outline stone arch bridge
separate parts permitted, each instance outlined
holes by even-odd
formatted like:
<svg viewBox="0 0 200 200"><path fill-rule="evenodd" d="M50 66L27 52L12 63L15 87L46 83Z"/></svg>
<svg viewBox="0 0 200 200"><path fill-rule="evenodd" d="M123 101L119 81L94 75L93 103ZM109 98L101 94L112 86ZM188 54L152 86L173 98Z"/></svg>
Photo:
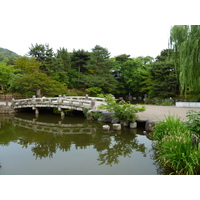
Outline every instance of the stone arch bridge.
<svg viewBox="0 0 200 200"><path fill-rule="evenodd" d="M32 98L16 100L12 98L12 102L11 106L16 110L21 109L31 108L36 111L35 112L36 115L39 114L39 109L44 108L56 108L61 112L61 116L64 116L64 110L68 109L73 110L77 110L82 111L85 109L91 109L95 110L99 104L105 104L105 99L103 98L99 98L84 96L63 96L59 95L59 97L48 97L36 98L34 95Z"/></svg>

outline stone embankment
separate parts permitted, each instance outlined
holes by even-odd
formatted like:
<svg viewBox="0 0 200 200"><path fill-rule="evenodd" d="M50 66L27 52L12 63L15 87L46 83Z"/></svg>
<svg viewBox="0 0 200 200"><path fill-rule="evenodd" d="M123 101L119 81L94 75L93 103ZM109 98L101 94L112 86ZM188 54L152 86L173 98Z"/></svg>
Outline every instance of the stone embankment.
<svg viewBox="0 0 200 200"><path fill-rule="evenodd" d="M171 116L178 117L183 121L184 121L188 120L186 116L188 111L192 110L200 112L200 108L198 107L185 107L167 106L161 106L149 105L145 105L146 107L146 111L138 113L137 114L138 117L137 122L139 126L144 126L147 131L151 131L153 130L156 123L161 120L165 120L167 116ZM115 118L113 122L112 114L105 111L94 111L97 112L101 112L103 115L104 116L102 120L100 117L100 121L107 123L111 123L115 124L120 122L118 120L117 122Z"/></svg>
<svg viewBox="0 0 200 200"><path fill-rule="evenodd" d="M120 123L119 119L117 119L113 118L113 113L107 112L109 111L101 110L92 110L89 112L97 113L101 113L102 117L99 118L98 121L106 123L110 123L114 125L112 126L117 126L117 124L121 124ZM132 127L131 125L130 128L136 128L137 126L141 126L145 127L145 130L148 131L153 131L154 127L158 120L152 119L142 118L138 118L136 121L136 125L135 123ZM129 126L129 124L125 125L123 126ZM105 130L107 127L107 125L105 125ZM104 130L104 127L103 128ZM116 129L117 131L117 128Z"/></svg>
<svg viewBox="0 0 200 200"><path fill-rule="evenodd" d="M10 108L11 102L0 102L0 114L13 114L15 112L13 108L11 106Z"/></svg>

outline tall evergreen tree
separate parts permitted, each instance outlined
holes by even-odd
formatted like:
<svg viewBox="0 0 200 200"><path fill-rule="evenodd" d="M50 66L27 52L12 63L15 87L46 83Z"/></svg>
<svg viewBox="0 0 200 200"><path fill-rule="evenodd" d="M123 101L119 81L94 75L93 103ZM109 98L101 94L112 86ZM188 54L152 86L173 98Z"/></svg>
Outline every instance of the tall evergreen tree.
<svg viewBox="0 0 200 200"><path fill-rule="evenodd" d="M160 55L156 57L156 61L152 63L150 68L149 69L150 74L149 91L149 97L154 97L167 98L177 96L179 93L179 81L176 75L174 64L172 57L174 52L170 49L166 49L162 51Z"/></svg>
<svg viewBox="0 0 200 200"><path fill-rule="evenodd" d="M114 90L116 85L116 81L113 76L110 70L111 70L112 66L112 62L109 60L110 54L107 49L102 47L98 45L96 45L92 50L91 54L91 58L89 61L88 65L86 66L87 70L88 71L84 73L82 77L82 82L87 88L92 87L97 87L101 88L104 92L110 92Z"/></svg>
<svg viewBox="0 0 200 200"><path fill-rule="evenodd" d="M42 45L43 44L38 44L36 43L35 47L32 43L32 45L29 49L28 55L35 57L38 62L42 63L40 70L48 75L50 75L54 70L55 72L53 61L54 63L54 53L52 48L50 48L48 44Z"/></svg>

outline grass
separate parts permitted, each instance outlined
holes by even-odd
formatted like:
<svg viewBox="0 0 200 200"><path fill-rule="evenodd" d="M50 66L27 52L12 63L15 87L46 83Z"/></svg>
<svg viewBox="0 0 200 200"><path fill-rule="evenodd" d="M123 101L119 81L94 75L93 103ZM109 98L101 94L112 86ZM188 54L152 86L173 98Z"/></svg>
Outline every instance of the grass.
<svg viewBox="0 0 200 200"><path fill-rule="evenodd" d="M153 139L158 141L155 146L157 154L157 161L165 167L170 168L177 174L187 174L191 175L195 174L199 174L200 170L200 149L192 145L192 133L187 125L187 123L183 123L179 118L171 116L167 116L166 120L162 121L157 124L153 133Z"/></svg>

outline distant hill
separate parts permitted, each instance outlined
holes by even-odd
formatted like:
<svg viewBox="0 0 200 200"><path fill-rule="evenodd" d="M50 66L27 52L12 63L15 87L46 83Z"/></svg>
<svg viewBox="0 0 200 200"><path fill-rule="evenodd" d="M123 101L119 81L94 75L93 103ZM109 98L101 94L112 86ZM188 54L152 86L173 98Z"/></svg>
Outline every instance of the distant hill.
<svg viewBox="0 0 200 200"><path fill-rule="evenodd" d="M5 61L3 62L8 62L9 60L14 59L20 56L14 52L7 49L5 49L0 47L0 62Z"/></svg>

